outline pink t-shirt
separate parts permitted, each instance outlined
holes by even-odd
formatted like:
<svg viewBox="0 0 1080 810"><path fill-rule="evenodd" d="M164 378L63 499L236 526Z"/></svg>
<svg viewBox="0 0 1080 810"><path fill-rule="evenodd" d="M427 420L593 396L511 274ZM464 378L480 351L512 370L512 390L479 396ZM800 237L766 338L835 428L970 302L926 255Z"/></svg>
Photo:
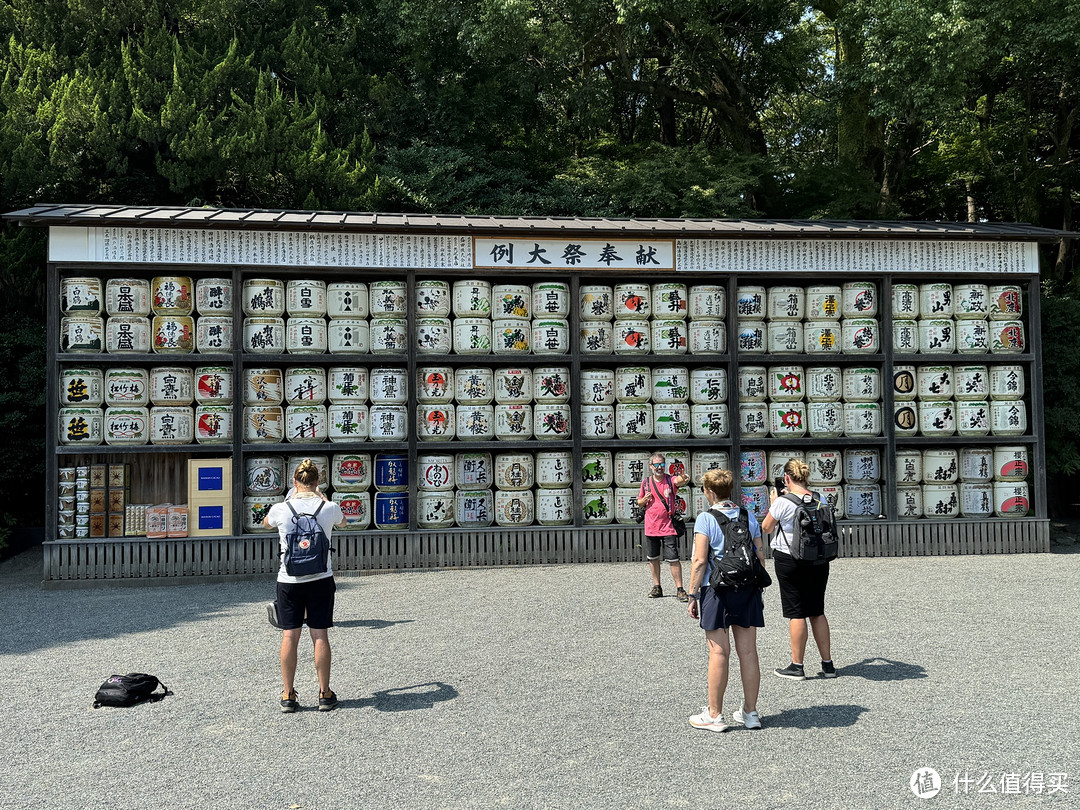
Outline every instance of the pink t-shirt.
<svg viewBox="0 0 1080 810"><path fill-rule="evenodd" d="M646 536L655 537L672 536L678 534L672 525L670 515L666 504L676 506L678 489L674 485L672 477L668 474L658 484L651 475L643 480L639 493L639 499L644 497L647 491L654 495L646 510L644 524L644 532Z"/></svg>

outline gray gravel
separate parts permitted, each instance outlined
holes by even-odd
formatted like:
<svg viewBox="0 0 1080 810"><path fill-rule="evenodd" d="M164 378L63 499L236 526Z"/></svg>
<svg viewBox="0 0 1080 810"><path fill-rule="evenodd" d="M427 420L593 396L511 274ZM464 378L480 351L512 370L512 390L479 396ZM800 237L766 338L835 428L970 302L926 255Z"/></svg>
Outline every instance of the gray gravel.
<svg viewBox="0 0 1080 810"><path fill-rule="evenodd" d="M9 762L0 777L0 808L194 808L721 807L880 808L921 806L907 785L914 769L936 767L945 783L932 807L1073 807L1080 790L1076 607L1080 593L1080 554L844 560L834 566L828 601L839 679L791 682L770 675L789 660L777 589L769 589L759 647L764 672L760 707L764 730L709 734L686 723L706 698L704 635L674 598L648 600L645 563L422 572L339 578L333 683L343 702L335 713L318 714L310 644L304 639L297 684L305 712L279 714L278 634L265 621L273 582L41 591L39 550L0 564L0 605L9 624L0 645L2 740ZM109 674L130 671L155 673L176 692L163 702L126 709L91 709L92 693ZM973 778L1009 774L1066 772L1068 793L1049 795L957 795L953 778L967 771ZM741 689L734 666L725 711L737 709ZM818 671L811 641L807 671Z"/></svg>

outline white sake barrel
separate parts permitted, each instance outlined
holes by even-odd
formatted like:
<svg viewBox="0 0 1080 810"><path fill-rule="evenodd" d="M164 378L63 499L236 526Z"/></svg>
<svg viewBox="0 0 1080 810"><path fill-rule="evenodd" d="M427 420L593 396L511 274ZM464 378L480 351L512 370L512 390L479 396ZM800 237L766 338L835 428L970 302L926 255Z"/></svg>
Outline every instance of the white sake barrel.
<svg viewBox="0 0 1080 810"><path fill-rule="evenodd" d="M688 315L688 295L686 285L681 283L665 282L652 285L652 315L654 319L685 319Z"/></svg>
<svg viewBox="0 0 1080 810"><path fill-rule="evenodd" d="M416 323L416 343L417 353L422 355L447 354L451 352L453 342L451 322L449 318L419 318Z"/></svg>
<svg viewBox="0 0 1080 810"><path fill-rule="evenodd" d="M726 402L728 397L728 379L726 370L719 368L693 368L690 373L690 399L694 404L709 405Z"/></svg>
<svg viewBox="0 0 1080 810"><path fill-rule="evenodd" d="M737 287L736 295L737 321L762 321L766 317L767 309L767 293L763 286L750 285Z"/></svg>
<svg viewBox="0 0 1080 810"><path fill-rule="evenodd" d="M191 367L162 367L152 367L149 376L149 400L154 405L191 405L194 400L194 373Z"/></svg>
<svg viewBox="0 0 1080 810"><path fill-rule="evenodd" d="M88 407L96 407L102 405L104 401L104 376L101 369L93 368L63 368L60 374L58 392L61 406Z"/></svg>
<svg viewBox="0 0 1080 810"><path fill-rule="evenodd" d="M556 355L567 354L570 350L570 331L569 322L564 319L538 319L532 321L532 349L534 355Z"/></svg>
<svg viewBox="0 0 1080 810"><path fill-rule="evenodd" d="M487 367L470 367L468 368L458 368L454 374L454 389L456 403L470 405L488 405L494 400L495 389L494 374L492 369Z"/></svg>
<svg viewBox="0 0 1080 810"><path fill-rule="evenodd" d="M490 318L492 314L491 287L490 282L482 280L463 280L454 282L452 291L453 311L455 318L466 318L479 317Z"/></svg>
<svg viewBox="0 0 1080 810"><path fill-rule="evenodd" d="M853 367L844 369L843 378L844 402L881 402L881 374L880 369L873 367Z"/></svg>
<svg viewBox="0 0 1080 810"><path fill-rule="evenodd" d="M653 435L653 406L648 403L630 403L620 402L615 406L616 434L620 439L650 439Z"/></svg>
<svg viewBox="0 0 1080 810"><path fill-rule="evenodd" d="M335 404L364 404L368 402L369 379L367 368L359 367L330 367L327 373L327 393L331 402Z"/></svg>
<svg viewBox="0 0 1080 810"><path fill-rule="evenodd" d="M992 320L1017 320L1023 315L1022 290L1018 285L1007 285L993 285L989 287L989 315Z"/></svg>
<svg viewBox="0 0 1080 810"><path fill-rule="evenodd" d="M532 491L508 491L500 490L495 492L494 510L496 523L502 527L528 526L533 524L535 517L534 497Z"/></svg>
<svg viewBox="0 0 1080 810"><path fill-rule="evenodd" d="M198 279L195 284L195 308L200 316L227 315L232 312L233 286L231 278L218 277ZM146 285L147 293L149 297L149 284ZM149 310L149 299L147 305Z"/></svg>
<svg viewBox="0 0 1080 810"><path fill-rule="evenodd" d="M973 319L986 319L989 314L989 290L988 285L973 283L954 284L953 293L954 316L957 321Z"/></svg>
<svg viewBox="0 0 1080 810"><path fill-rule="evenodd" d="M244 339L244 352L259 354L281 354L285 352L285 323L283 319L278 317L249 317L244 319L243 333Z"/></svg>
<svg viewBox="0 0 1080 810"><path fill-rule="evenodd" d="M198 405L195 411L195 420L194 437L197 443L204 444L223 444L232 442L233 429L233 410L231 406L211 405Z"/></svg>
<svg viewBox="0 0 1080 810"><path fill-rule="evenodd" d="M417 437L422 441L448 441L454 438L457 427L455 405L417 405Z"/></svg>
<svg viewBox="0 0 1080 810"><path fill-rule="evenodd" d="M843 451L844 483L873 483L880 480L882 468L881 463L881 451L877 448L850 448Z"/></svg>
<svg viewBox="0 0 1080 810"><path fill-rule="evenodd" d="M322 318L326 313L327 304L326 283L322 281L309 279L294 279L288 281L286 287L286 310L289 316L295 318Z"/></svg>
<svg viewBox="0 0 1080 810"><path fill-rule="evenodd" d="M881 513L881 487L877 484L844 484L845 515L847 519L858 520L877 519Z"/></svg>
<svg viewBox="0 0 1080 810"><path fill-rule="evenodd" d="M284 401L284 381L281 369L277 368L250 368L245 370L245 386L243 402L247 405L281 405Z"/></svg>
<svg viewBox="0 0 1080 810"><path fill-rule="evenodd" d="M106 445L146 445L149 439L149 412L147 408L107 407L104 412L103 425L103 436ZM231 408L227 425L231 435Z"/></svg>
<svg viewBox="0 0 1080 810"><path fill-rule="evenodd" d="M894 366L892 382L894 399L898 400L914 400L917 395L917 374L915 366L908 366Z"/></svg>
<svg viewBox="0 0 1080 810"><path fill-rule="evenodd" d="M843 461L842 452L835 450L808 450L806 454L806 462L809 468L808 481L811 487L833 486L841 483L843 479Z"/></svg>
<svg viewBox="0 0 1080 810"><path fill-rule="evenodd" d="M770 419L769 406L763 403L745 403L739 405L739 435L744 438L764 438L768 436Z"/></svg>
<svg viewBox="0 0 1080 810"><path fill-rule="evenodd" d="M838 402L810 402L807 406L807 429L810 436L816 438L835 438L844 435L844 403Z"/></svg>
<svg viewBox="0 0 1080 810"><path fill-rule="evenodd" d="M727 353L727 332L725 322L718 320L696 319L689 322L688 337L689 352L696 355L713 353L720 354Z"/></svg>
<svg viewBox="0 0 1080 810"><path fill-rule="evenodd" d="M960 497L960 514L967 518L986 518L994 515L994 492L992 483L961 483L959 487Z"/></svg>
<svg viewBox="0 0 1080 810"><path fill-rule="evenodd" d="M985 354L990 351L989 338L990 331L988 322L984 320L959 320L955 321L956 329L956 341L958 354Z"/></svg>
<svg viewBox="0 0 1080 810"><path fill-rule="evenodd" d="M1024 435L1027 431L1027 420L1026 407L1024 401L991 401L990 406L990 429L992 434L996 436L1017 436Z"/></svg>
<svg viewBox="0 0 1080 810"><path fill-rule="evenodd" d="M726 287L719 285L696 285L689 288L689 300L688 313L691 320L698 319L717 319L724 320L727 316L727 304Z"/></svg>
<svg viewBox="0 0 1080 810"><path fill-rule="evenodd" d="M646 403L650 401L652 390L652 376L651 371L648 367L620 366L615 369L615 398L618 403Z"/></svg>
<svg viewBox="0 0 1080 810"><path fill-rule="evenodd" d="M686 403L689 399L689 384L690 380L688 368L680 366L672 367L657 367L653 369L651 374L652 384L652 394L651 399L654 404L667 403Z"/></svg>
<svg viewBox="0 0 1080 810"><path fill-rule="evenodd" d="M625 525L632 525L637 523L633 516L633 512L639 492L638 486L632 487L617 487L614 489L615 497L615 517L617 523ZM693 514L697 514L696 509Z"/></svg>
<svg viewBox="0 0 1080 810"><path fill-rule="evenodd" d="M623 319L615 323L613 337L614 350L615 354L632 355L650 354L652 329L650 322L646 320L630 319Z"/></svg>
<svg viewBox="0 0 1080 810"><path fill-rule="evenodd" d="M579 332L579 349L582 354L611 354L614 350L614 330L612 324L608 321L582 321Z"/></svg>
<svg viewBox="0 0 1080 810"><path fill-rule="evenodd" d="M993 449L993 480L1012 482L1026 480L1029 472L1029 447L1022 445L1016 446L998 446Z"/></svg>
<svg viewBox="0 0 1080 810"><path fill-rule="evenodd" d="M767 483L768 467L766 453L762 450L743 450L740 454L740 481L742 485L761 485Z"/></svg>
<svg viewBox="0 0 1080 810"><path fill-rule="evenodd" d="M327 430L328 437L331 442L347 442L364 441L369 438L370 428L370 414L369 407L365 404L349 403L330 404L327 408L328 425Z"/></svg>
<svg viewBox="0 0 1080 810"><path fill-rule="evenodd" d="M107 406L128 406L141 407L149 404L149 373L148 369L114 367L106 370L104 378L104 401Z"/></svg>
<svg viewBox="0 0 1080 810"><path fill-rule="evenodd" d="M538 367L533 370L532 380L533 384L533 396L537 404L565 404L569 402L570 394L570 368L562 366L557 367Z"/></svg>
<svg viewBox="0 0 1080 810"><path fill-rule="evenodd" d="M918 322L914 320L907 320L895 319L893 323L893 349L896 354L914 354L920 351Z"/></svg>
<svg viewBox="0 0 1080 810"><path fill-rule="evenodd" d="M804 325L804 346L806 354L839 354L843 343L841 321L822 321L807 321Z"/></svg>
<svg viewBox="0 0 1080 810"><path fill-rule="evenodd" d="M804 382L805 371L803 367L798 365L769 366L767 373L768 383L768 398L774 402L799 401L803 400L805 391Z"/></svg>
<svg viewBox="0 0 1080 810"><path fill-rule="evenodd" d="M361 282L336 282L327 285L327 314L332 318L366 319L370 316L369 291L368 286Z"/></svg>
<svg viewBox="0 0 1080 810"><path fill-rule="evenodd" d="M277 529L268 529L263 525L263 521L273 505L283 501L283 497L279 495L252 495L243 497L243 530L245 534L256 533L266 533Z"/></svg>
<svg viewBox="0 0 1080 810"><path fill-rule="evenodd" d="M821 501L832 507L835 519L841 519L845 517L845 499L843 486L836 486L824 486L816 488L815 491L819 496Z"/></svg>
<svg viewBox="0 0 1080 810"><path fill-rule="evenodd" d="M691 458L691 478L694 485L701 486L705 472L715 469L725 469L730 470L730 456L727 452L703 450L693 452Z"/></svg>
<svg viewBox="0 0 1080 810"><path fill-rule="evenodd" d="M455 495L455 520L458 526L465 528L483 528L492 525L494 514L494 498L491 490L485 489L483 490L458 490Z"/></svg>
<svg viewBox="0 0 1080 810"><path fill-rule="evenodd" d="M455 394L455 373L453 368L448 366L425 366L417 369L417 401L421 404L448 404L453 402Z"/></svg>
<svg viewBox="0 0 1080 810"><path fill-rule="evenodd" d="M454 474L455 460L453 454L424 454L417 457L417 486L420 491L437 492L453 491L455 484Z"/></svg>
<svg viewBox="0 0 1080 810"><path fill-rule="evenodd" d="M582 405L580 409L580 426L582 439L615 439L615 407L608 405Z"/></svg>
<svg viewBox="0 0 1080 810"><path fill-rule="evenodd" d="M913 401L897 401L894 405L894 431L897 436L914 436L919 434L919 412L917 403Z"/></svg>
<svg viewBox="0 0 1080 810"><path fill-rule="evenodd" d="M280 318L285 312L286 303L285 298L285 285L281 280L262 278L246 279L242 284L242 311L247 317L268 318Z"/></svg>
<svg viewBox="0 0 1080 810"><path fill-rule="evenodd" d="M323 404L327 397L327 386L325 369L318 367L287 367L284 376L285 399L288 404Z"/></svg>
<svg viewBox="0 0 1080 810"><path fill-rule="evenodd" d="M581 287L579 291L579 314L582 321L596 320L609 321L614 317L614 296L612 287L603 285L587 285Z"/></svg>
<svg viewBox="0 0 1080 810"><path fill-rule="evenodd" d="M730 435L730 422L728 405L721 403L704 405L696 404L691 407L691 431L693 438L705 438L709 439L726 438Z"/></svg>
<svg viewBox="0 0 1080 810"><path fill-rule="evenodd" d="M196 326L196 350L201 353L224 353L232 350L233 336L233 321L231 317L205 316L197 319Z"/></svg>
<svg viewBox="0 0 1080 810"><path fill-rule="evenodd" d="M737 325L736 341L739 352L745 354L761 354L766 352L768 348L768 327L764 321L740 321Z"/></svg>
<svg viewBox="0 0 1080 810"><path fill-rule="evenodd" d="M832 402L841 400L843 391L841 367L829 366L815 366L806 368L804 377L807 394L807 399L811 402Z"/></svg>
<svg viewBox="0 0 1080 810"><path fill-rule="evenodd" d="M580 374L580 397L583 405L613 405L615 401L615 373L613 369L583 369Z"/></svg>
<svg viewBox="0 0 1080 810"><path fill-rule="evenodd" d="M158 315L153 317L150 336L153 352L163 354L188 354L195 350L196 332L194 319L190 316L166 315Z"/></svg>
<svg viewBox="0 0 1080 810"><path fill-rule="evenodd" d="M1023 366L1014 365L1012 366L991 366L989 370L990 380L990 397L995 400L1015 400L1020 399L1024 396L1026 388L1025 381L1025 374Z"/></svg>
<svg viewBox="0 0 1080 810"><path fill-rule="evenodd" d="M563 440L570 439L572 435L571 426L571 412L568 404L538 404L533 407L534 431L535 438L543 440Z"/></svg>
<svg viewBox="0 0 1080 810"><path fill-rule="evenodd" d="M170 445L191 444L194 440L194 412L191 407L160 406L150 408L150 443L158 445Z"/></svg>
<svg viewBox="0 0 1080 810"><path fill-rule="evenodd" d="M194 305L195 286L190 277L182 276L160 276L153 279L151 283L151 311L156 315L179 316L192 316Z"/></svg>
<svg viewBox="0 0 1080 810"><path fill-rule="evenodd" d="M990 402L986 401L957 401L957 436L986 436L990 431L989 419Z"/></svg>
<svg viewBox="0 0 1080 810"><path fill-rule="evenodd" d="M923 517L924 510L923 501L922 486L900 486L896 487L898 516L901 519L917 519Z"/></svg>
<svg viewBox="0 0 1080 810"><path fill-rule="evenodd" d="M997 354L1022 353L1027 349L1023 324L1019 321L1008 321L1000 320L991 322L990 337L990 352Z"/></svg>
<svg viewBox="0 0 1080 810"><path fill-rule="evenodd" d="M615 514L614 493L611 487L606 488L582 489L583 523L586 525L604 525L612 522Z"/></svg>
<svg viewBox="0 0 1080 810"><path fill-rule="evenodd" d="M531 353L532 328L530 323L519 319L497 319L492 322L492 343L494 355L527 355Z"/></svg>
<svg viewBox="0 0 1080 810"><path fill-rule="evenodd" d="M844 319L871 319L876 318L878 312L877 289L875 282L847 282L842 285L841 312Z"/></svg>
<svg viewBox="0 0 1080 810"><path fill-rule="evenodd" d="M841 316L841 308L842 288L834 285L816 285L806 288L806 313L805 317L809 320L835 320Z"/></svg>
<svg viewBox="0 0 1080 810"><path fill-rule="evenodd" d="M920 315L920 299L918 286L913 284L893 284L892 289L892 308L894 320L918 319Z"/></svg>
<svg viewBox="0 0 1080 810"><path fill-rule="evenodd" d="M761 523L768 511L770 504L770 491L768 486L762 485L746 486L741 488L741 505Z"/></svg>
<svg viewBox="0 0 1080 810"><path fill-rule="evenodd" d="M376 404L372 404L369 408L369 436L372 442L393 442L404 441L408 434L408 416L406 407L402 405Z"/></svg>
<svg viewBox="0 0 1080 810"><path fill-rule="evenodd" d="M450 317L452 306L451 288L449 282L441 280L426 279L415 282L415 312L421 318L445 318Z"/></svg>
<svg viewBox="0 0 1080 810"><path fill-rule="evenodd" d="M495 391L495 401L500 404L531 404L533 397L533 373L531 369L525 368L502 367L494 369Z"/></svg>
<svg viewBox="0 0 1080 810"><path fill-rule="evenodd" d="M372 320L369 331L369 342L371 354L406 354L408 350L408 336L407 323L404 318L382 318Z"/></svg>
<svg viewBox="0 0 1080 810"><path fill-rule="evenodd" d="M691 438L691 409L689 405L684 403L655 403L653 407L654 421L654 433L657 439L671 440Z"/></svg>
<svg viewBox="0 0 1080 810"><path fill-rule="evenodd" d="M926 516L933 519L946 519L958 517L960 509L959 488L956 484L944 484L935 483L923 485L923 508Z"/></svg>
<svg viewBox="0 0 1080 810"><path fill-rule="evenodd" d="M369 386L371 403L379 405L404 405L408 400L407 373L406 368L376 368L371 370Z"/></svg>
<svg viewBox="0 0 1080 810"><path fill-rule="evenodd" d="M546 317L568 319L570 312L570 288L568 283L555 281L536 282L531 286L532 304L532 310L534 317L539 318Z"/></svg>
<svg viewBox="0 0 1080 810"><path fill-rule="evenodd" d="M333 455L330 466L330 479L333 490L344 492L352 492L365 491L370 488L372 479L372 458L370 454L362 454L345 453Z"/></svg>
<svg viewBox="0 0 1080 810"><path fill-rule="evenodd" d="M151 351L151 326L148 318L136 316L112 316L107 319L105 327L105 351L111 354L138 353L145 354ZM227 351L229 347L225 347L222 351Z"/></svg>
<svg viewBox="0 0 1080 810"><path fill-rule="evenodd" d="M492 347L492 324L489 318L458 318L453 321L452 328L454 353L464 355L486 355L491 353Z"/></svg>
<svg viewBox="0 0 1080 810"><path fill-rule="evenodd" d="M955 402L951 400L924 400L919 402L918 409L918 422L921 435L926 436L950 436L955 434L956 424L955 418L956 410Z"/></svg>
<svg viewBox="0 0 1080 810"><path fill-rule="evenodd" d="M288 405L285 409L285 440L294 443L320 443L328 440L328 422L326 406L321 405Z"/></svg>
<svg viewBox="0 0 1080 810"><path fill-rule="evenodd" d="M788 437L801 437L805 435L807 427L806 403L799 402L774 402L770 404L770 418L769 429L770 435L777 438Z"/></svg>
<svg viewBox="0 0 1080 810"><path fill-rule="evenodd" d="M989 483L993 481L994 475L994 449L989 447L965 447L960 450L959 467L961 481L971 483Z"/></svg>
<svg viewBox="0 0 1080 810"><path fill-rule="evenodd" d="M666 464L666 473L674 478L681 475L685 475L689 476L691 460L689 451L677 448L660 448L658 452L665 456ZM679 502L683 502L683 495L680 495ZM685 493L686 489L681 491Z"/></svg>
<svg viewBox="0 0 1080 810"><path fill-rule="evenodd" d="M244 465L244 474L245 478L244 495L282 495L286 492L285 461L282 456L250 456L245 458ZM340 488L335 484L335 489Z"/></svg>
<svg viewBox="0 0 1080 810"><path fill-rule="evenodd" d="M778 321L767 324L767 349L769 353L780 354L803 353L804 349L805 331L802 323L795 321Z"/></svg>
<svg viewBox="0 0 1080 810"><path fill-rule="evenodd" d="M536 480L539 487L543 489L554 490L561 490L572 485L574 474L571 451L541 451L536 454Z"/></svg>
<svg viewBox="0 0 1080 810"><path fill-rule="evenodd" d="M418 526L423 529L444 529L454 526L454 492L420 490L417 494L416 499L417 508L416 517Z"/></svg>
<svg viewBox="0 0 1080 810"><path fill-rule="evenodd" d="M96 277L68 277L60 279L61 311L64 315L80 317L97 317L102 313L103 291L101 279Z"/></svg>
<svg viewBox="0 0 1080 810"><path fill-rule="evenodd" d="M952 398L954 391L953 366L919 366L917 373L917 392L920 400Z"/></svg>
<svg viewBox="0 0 1080 810"><path fill-rule="evenodd" d="M608 451L587 451L582 454L582 465L581 480L584 486L590 488L608 487L612 485L614 479L612 454Z"/></svg>
<svg viewBox="0 0 1080 810"><path fill-rule="evenodd" d="M495 419L493 405L458 405L456 411L456 426L457 436L460 441L483 441L493 439L495 434Z"/></svg>
<svg viewBox="0 0 1080 810"><path fill-rule="evenodd" d="M919 301L921 319L933 319L952 318L954 313L953 300L953 288L951 284L945 283L930 283L919 286L920 303Z"/></svg>
<svg viewBox="0 0 1080 810"><path fill-rule="evenodd" d="M615 484L619 487L638 487L642 479L647 473L650 451L646 450L637 450L633 451L621 451L616 453L614 457L614 476Z"/></svg>
<svg viewBox="0 0 1080 810"><path fill-rule="evenodd" d="M846 354L865 354L876 353L880 351L880 334L877 319L853 319L847 318L842 323L842 352Z"/></svg>
<svg viewBox="0 0 1080 810"><path fill-rule="evenodd" d="M896 451L896 475L895 480L897 484L921 484L923 464L922 459L922 452L910 449L906 450L901 449Z"/></svg>
<svg viewBox="0 0 1080 810"><path fill-rule="evenodd" d="M390 279L372 282L369 286L369 307L371 319L405 319L408 312L407 286L405 280Z"/></svg>
<svg viewBox="0 0 1080 810"><path fill-rule="evenodd" d="M949 354L956 352L956 331L955 322L951 320L941 319L928 320L924 319L919 322L919 334L920 350L922 354Z"/></svg>
<svg viewBox="0 0 1080 810"><path fill-rule="evenodd" d="M767 368L762 366L740 366L738 373L738 393L740 403L764 402L767 398L769 389Z"/></svg>
<svg viewBox="0 0 1080 810"><path fill-rule="evenodd" d="M959 452L955 449L943 448L933 448L923 451L922 468L922 483L927 484L937 483L946 484L953 484L957 482L960 474Z"/></svg>
<svg viewBox="0 0 1080 810"><path fill-rule="evenodd" d="M494 485L494 467L491 453L485 452L467 452L455 454L454 480L457 487L465 489L485 489Z"/></svg>
<svg viewBox="0 0 1080 810"><path fill-rule="evenodd" d="M988 399L990 394L989 371L987 366L958 366L953 368L953 390L954 398L959 401L978 401Z"/></svg>
<svg viewBox="0 0 1080 810"><path fill-rule="evenodd" d="M800 321L806 316L806 293L803 287L787 286L776 286L768 289L767 296L767 319L771 321Z"/></svg>
<svg viewBox="0 0 1080 810"><path fill-rule="evenodd" d="M767 456L767 482L771 485L773 479L780 477L784 475L784 466L791 460L797 460L805 463L805 454L803 451L790 448L782 448L768 451Z"/></svg>
<svg viewBox="0 0 1080 810"><path fill-rule="evenodd" d="M356 318L339 318L330 320L327 326L327 347L332 354L368 354L371 350L371 330L370 325L366 319Z"/></svg>
<svg viewBox="0 0 1080 810"><path fill-rule="evenodd" d="M97 354L101 352L104 344L104 318L92 316L73 316L61 318L61 329L60 346L61 352Z"/></svg>
<svg viewBox="0 0 1080 810"><path fill-rule="evenodd" d="M491 310L493 319L518 320L531 320L533 316L531 309L532 292L528 285L516 284L497 284L492 287L491 298Z"/></svg>
<svg viewBox="0 0 1080 810"><path fill-rule="evenodd" d="M630 282L622 284L615 285L613 292L613 298L614 314L616 319L648 319L653 313L652 287L646 282ZM667 317L662 310L655 310L656 317Z"/></svg>
<svg viewBox="0 0 1080 810"><path fill-rule="evenodd" d="M535 494L537 522L541 525L549 526L558 525L568 525L572 523L574 514L572 489L560 488L558 489L540 489ZM634 490L635 499L637 490Z"/></svg>
<svg viewBox="0 0 1080 810"><path fill-rule="evenodd" d="M370 527L373 517L372 499L369 491L344 493L339 502L346 524L343 531L350 532L362 531Z"/></svg>
<svg viewBox="0 0 1080 810"><path fill-rule="evenodd" d="M494 406L495 418L495 437L500 440L530 440L533 436L534 419L531 405L520 405L498 404Z"/></svg>

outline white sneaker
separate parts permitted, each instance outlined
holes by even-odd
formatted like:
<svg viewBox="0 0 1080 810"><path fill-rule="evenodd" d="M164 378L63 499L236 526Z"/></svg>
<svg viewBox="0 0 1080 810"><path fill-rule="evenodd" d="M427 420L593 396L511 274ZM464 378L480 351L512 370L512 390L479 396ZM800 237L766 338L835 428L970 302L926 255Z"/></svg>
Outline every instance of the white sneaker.
<svg viewBox="0 0 1080 810"><path fill-rule="evenodd" d="M734 713L734 721L743 723L746 729L761 729L762 725L757 712L753 711L744 712L741 707Z"/></svg>
<svg viewBox="0 0 1080 810"><path fill-rule="evenodd" d="M689 718L690 724L696 728L717 732L725 732L728 728L722 714L712 718L709 712L709 708L706 704L702 709L700 713Z"/></svg>

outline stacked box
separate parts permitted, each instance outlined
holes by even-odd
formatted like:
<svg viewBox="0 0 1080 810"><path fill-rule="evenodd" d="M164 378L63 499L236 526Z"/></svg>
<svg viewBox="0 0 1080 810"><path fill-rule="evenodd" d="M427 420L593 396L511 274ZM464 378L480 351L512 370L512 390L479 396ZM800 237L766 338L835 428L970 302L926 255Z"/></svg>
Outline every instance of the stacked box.
<svg viewBox="0 0 1080 810"><path fill-rule="evenodd" d="M124 536L144 536L146 532L147 512L150 506L149 504L128 504L125 509L124 518Z"/></svg>
<svg viewBox="0 0 1080 810"><path fill-rule="evenodd" d="M191 459L188 463L188 518L187 537L227 536L232 534L232 462L230 458L218 459Z"/></svg>
<svg viewBox="0 0 1080 810"><path fill-rule="evenodd" d="M107 494L107 465L101 464L90 465L89 474L89 538L103 538L107 536L107 525L106 512L108 499Z"/></svg>
<svg viewBox="0 0 1080 810"><path fill-rule="evenodd" d="M59 471L58 504L58 523L57 540L74 539L76 528L76 467L61 467Z"/></svg>
<svg viewBox="0 0 1080 810"><path fill-rule="evenodd" d="M130 464L123 464L109 464L107 470L107 483L108 487L106 504L108 517L107 528L109 537L124 537L126 533L125 513L130 494Z"/></svg>

